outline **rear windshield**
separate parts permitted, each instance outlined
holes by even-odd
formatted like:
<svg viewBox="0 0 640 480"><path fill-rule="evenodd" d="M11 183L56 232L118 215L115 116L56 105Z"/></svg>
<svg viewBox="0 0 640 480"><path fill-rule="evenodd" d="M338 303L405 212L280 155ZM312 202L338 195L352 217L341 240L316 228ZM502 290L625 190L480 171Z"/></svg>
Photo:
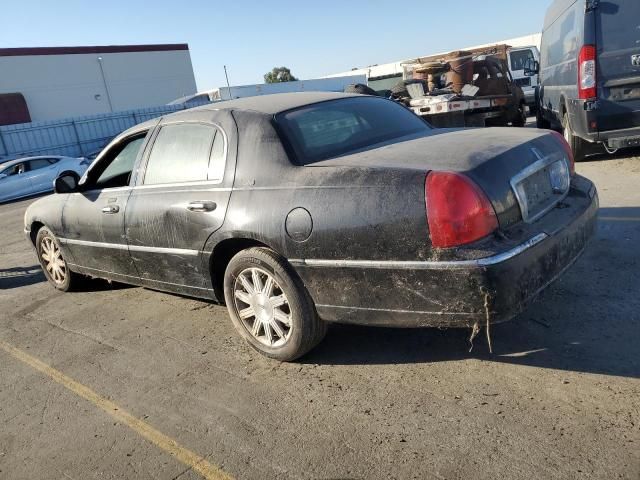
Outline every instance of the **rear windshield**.
<svg viewBox="0 0 640 480"><path fill-rule="evenodd" d="M305 165L354 152L378 144L403 137L428 132L431 128L428 124L404 107L392 101L371 96L363 96L329 101L281 113L276 116L276 121L293 147L299 164Z"/></svg>
<svg viewBox="0 0 640 480"><path fill-rule="evenodd" d="M599 20L599 24L597 29L598 43L605 52L612 52L618 50L629 49L633 49L637 50L640 43L640 1L636 0L619 0L615 2L601 2L597 10ZM640 51L635 51L631 53L640 53Z"/></svg>

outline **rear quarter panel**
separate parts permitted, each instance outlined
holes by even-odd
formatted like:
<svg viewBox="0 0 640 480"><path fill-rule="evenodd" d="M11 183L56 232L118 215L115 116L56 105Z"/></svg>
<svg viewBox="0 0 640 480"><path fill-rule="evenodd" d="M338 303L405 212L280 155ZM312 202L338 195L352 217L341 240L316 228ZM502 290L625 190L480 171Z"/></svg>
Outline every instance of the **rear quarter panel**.
<svg viewBox="0 0 640 480"><path fill-rule="evenodd" d="M380 168L330 167L295 166L291 163L274 128L266 117L244 112L234 112L239 132L239 146L235 181L224 226L210 237L205 250L211 252L220 241L230 238L244 238L256 240L270 247L288 259L367 259L419 260L428 258L430 251L424 194L425 170L393 170ZM295 209L305 209L311 219L312 227L309 238L296 240L287 233L286 223L288 215ZM334 295L349 283L344 282L339 284L325 285L323 295ZM312 296L317 302L320 289L310 288Z"/></svg>

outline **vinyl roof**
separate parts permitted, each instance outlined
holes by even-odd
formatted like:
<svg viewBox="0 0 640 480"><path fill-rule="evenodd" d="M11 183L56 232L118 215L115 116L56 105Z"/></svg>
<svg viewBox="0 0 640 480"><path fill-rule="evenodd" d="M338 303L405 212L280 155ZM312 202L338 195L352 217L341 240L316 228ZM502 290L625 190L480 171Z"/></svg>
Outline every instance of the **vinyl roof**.
<svg viewBox="0 0 640 480"><path fill-rule="evenodd" d="M218 102L200 107L195 108L192 110L221 110L225 109L234 110L243 110L254 111L271 115L310 104L336 99L360 96L356 94L351 94L328 92L294 92L292 93L284 93L256 96Z"/></svg>

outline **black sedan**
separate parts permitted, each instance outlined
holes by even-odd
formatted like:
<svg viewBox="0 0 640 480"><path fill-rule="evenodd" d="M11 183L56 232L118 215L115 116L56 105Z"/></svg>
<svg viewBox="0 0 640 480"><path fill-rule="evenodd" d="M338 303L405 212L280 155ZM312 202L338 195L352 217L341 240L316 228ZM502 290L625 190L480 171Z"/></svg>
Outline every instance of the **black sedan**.
<svg viewBox="0 0 640 480"><path fill-rule="evenodd" d="M55 183L56 195L36 201L25 213L25 230L49 281L59 290L71 290L90 276L226 303L236 329L258 352L283 361L299 358L322 340L328 322L404 327L478 327L510 319L576 260L594 232L598 202L595 185L574 172L572 155L562 137L550 131L521 129L435 130L400 104L370 96L318 93L295 93L234 100L176 113L134 127L115 138L95 160L78 184L73 176L60 176Z"/></svg>

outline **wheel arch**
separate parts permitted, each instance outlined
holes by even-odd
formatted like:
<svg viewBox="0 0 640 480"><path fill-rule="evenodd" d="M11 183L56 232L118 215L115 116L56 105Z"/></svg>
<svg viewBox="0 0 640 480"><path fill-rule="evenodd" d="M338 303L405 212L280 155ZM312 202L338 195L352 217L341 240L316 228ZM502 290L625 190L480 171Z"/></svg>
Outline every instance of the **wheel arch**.
<svg viewBox="0 0 640 480"><path fill-rule="evenodd" d="M262 241L246 236L240 237L232 237L223 239L218 242L213 249L209 261L209 271L214 292L216 297L220 303L224 303L224 276L228 265L232 258L238 253L249 248L258 247L264 247L279 253L277 250Z"/></svg>
<svg viewBox="0 0 640 480"><path fill-rule="evenodd" d="M45 224L39 220L32 220L30 224L30 229L29 236L32 243L35 247L38 233L41 228L45 227Z"/></svg>

